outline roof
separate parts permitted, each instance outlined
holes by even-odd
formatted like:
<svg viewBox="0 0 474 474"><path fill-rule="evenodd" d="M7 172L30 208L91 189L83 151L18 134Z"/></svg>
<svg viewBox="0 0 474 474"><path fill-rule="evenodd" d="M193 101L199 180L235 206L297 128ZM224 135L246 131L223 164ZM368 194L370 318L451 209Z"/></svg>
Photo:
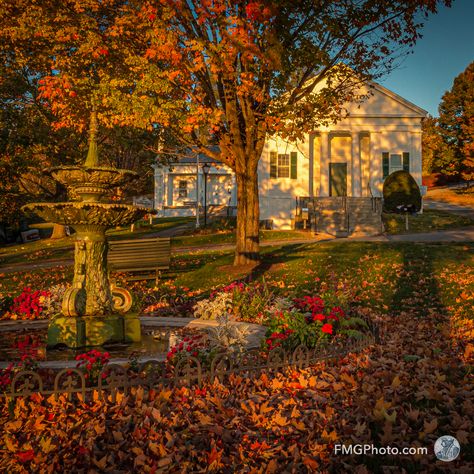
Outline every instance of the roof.
<svg viewBox="0 0 474 474"><path fill-rule="evenodd" d="M169 162L174 164L189 165L195 165L198 159L201 165L205 163L223 165L222 161L210 157L194 148L187 148L183 150L177 151L175 155L168 153L165 155L169 158ZM214 153L219 152L219 146L212 146L208 148ZM158 157L160 156L158 153Z"/></svg>

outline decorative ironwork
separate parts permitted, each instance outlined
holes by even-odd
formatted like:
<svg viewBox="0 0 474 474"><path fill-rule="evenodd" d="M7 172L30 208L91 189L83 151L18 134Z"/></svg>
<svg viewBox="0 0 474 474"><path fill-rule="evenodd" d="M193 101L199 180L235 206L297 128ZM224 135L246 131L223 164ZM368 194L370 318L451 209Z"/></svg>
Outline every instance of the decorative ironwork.
<svg viewBox="0 0 474 474"><path fill-rule="evenodd" d="M69 399L71 401L73 393L80 393L85 399L86 389L86 382L84 374L81 370L74 368L72 369L64 369L59 372L56 376L54 382L54 390L56 401L59 397L59 393L67 393Z"/></svg>
<svg viewBox="0 0 474 474"><path fill-rule="evenodd" d="M280 346L267 353L254 349L237 353L219 353L204 364L196 357L188 356L183 358L173 367L162 360L152 359L128 368L117 364L109 364L105 366L92 386L88 386L84 371L78 368L68 368L60 370L55 376L51 386L47 386L48 381L43 379L39 373L31 370L20 371L13 377L9 391L0 395L0 398L14 399L18 397L26 397L34 393L40 393L46 396L54 395L56 399L63 394L71 400L77 400L106 399L115 402L119 392L127 394L131 387L143 386L149 389L165 386L199 386L217 379L221 384L233 374L243 377L253 377L262 372L269 372L294 368L302 369L322 361L331 361L362 350L381 341L380 328L373 322L367 321L370 333L359 339L339 344L311 348L301 345L292 351L286 351Z"/></svg>

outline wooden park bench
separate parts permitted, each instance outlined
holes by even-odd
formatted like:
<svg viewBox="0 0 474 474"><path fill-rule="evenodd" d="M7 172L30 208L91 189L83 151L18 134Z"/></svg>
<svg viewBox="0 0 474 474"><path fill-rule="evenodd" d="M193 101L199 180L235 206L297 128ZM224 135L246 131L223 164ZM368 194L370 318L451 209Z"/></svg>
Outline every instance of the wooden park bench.
<svg viewBox="0 0 474 474"><path fill-rule="evenodd" d="M161 271L170 269L170 257L171 251L170 238L151 238L149 239L137 239L129 240L109 241L108 259L108 269L114 271L120 271L141 274L132 278L133 280L158 278Z"/></svg>

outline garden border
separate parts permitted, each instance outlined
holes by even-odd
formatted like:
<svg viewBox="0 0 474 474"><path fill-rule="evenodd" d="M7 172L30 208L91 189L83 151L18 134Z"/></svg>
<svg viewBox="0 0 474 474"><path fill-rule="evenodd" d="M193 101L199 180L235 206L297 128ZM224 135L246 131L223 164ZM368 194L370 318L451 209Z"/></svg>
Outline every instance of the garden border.
<svg viewBox="0 0 474 474"><path fill-rule="evenodd" d="M210 362L209 369L204 367L197 358L190 356L178 362L172 371L168 370L165 362L157 360L149 360L140 364L134 377L130 377L126 368L117 364L106 364L98 377L98 383L92 386L87 386L85 374L79 368L64 368L56 374L52 386L47 387L44 380L39 373L31 370L23 370L16 373L11 382L10 391L0 394L0 399L13 400L19 397L27 397L36 393L46 397L54 396L57 400L62 393L72 401L74 394L79 401L90 401L109 398L114 403L117 399L117 393L122 392L125 396L132 387L144 387L149 389L165 386L202 386L217 379L221 383L231 375L250 377L256 374L273 370L294 368L302 369L319 362L332 360L367 348L372 345L382 343L379 326L373 321L368 321L369 333L358 340L354 340L349 343L332 344L326 347L309 348L300 344L294 351L287 351L279 346L266 354L256 348L235 354L227 353L217 353Z"/></svg>

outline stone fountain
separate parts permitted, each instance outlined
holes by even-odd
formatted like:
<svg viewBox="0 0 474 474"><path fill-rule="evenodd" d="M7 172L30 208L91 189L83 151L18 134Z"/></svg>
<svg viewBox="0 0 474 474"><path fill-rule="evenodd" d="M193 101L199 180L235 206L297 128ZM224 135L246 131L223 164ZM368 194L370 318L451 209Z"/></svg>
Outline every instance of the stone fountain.
<svg viewBox="0 0 474 474"><path fill-rule="evenodd" d="M99 161L96 137L97 131L97 116L94 110L91 115L89 147L84 166L61 166L48 169L44 172L66 187L70 202L46 203L34 203L26 205L23 209L31 211L50 222L71 226L76 232L74 274L72 286L66 291L62 304L62 313L50 321L48 329L48 347L63 345L74 348L99 345L116 342L125 343L139 341L141 337L140 322L136 314L127 314L132 305L132 297L128 291L111 284L107 268L107 245L106 230L119 225L129 225L153 210L111 201L115 189L123 187L139 175L132 171L99 166Z"/></svg>

